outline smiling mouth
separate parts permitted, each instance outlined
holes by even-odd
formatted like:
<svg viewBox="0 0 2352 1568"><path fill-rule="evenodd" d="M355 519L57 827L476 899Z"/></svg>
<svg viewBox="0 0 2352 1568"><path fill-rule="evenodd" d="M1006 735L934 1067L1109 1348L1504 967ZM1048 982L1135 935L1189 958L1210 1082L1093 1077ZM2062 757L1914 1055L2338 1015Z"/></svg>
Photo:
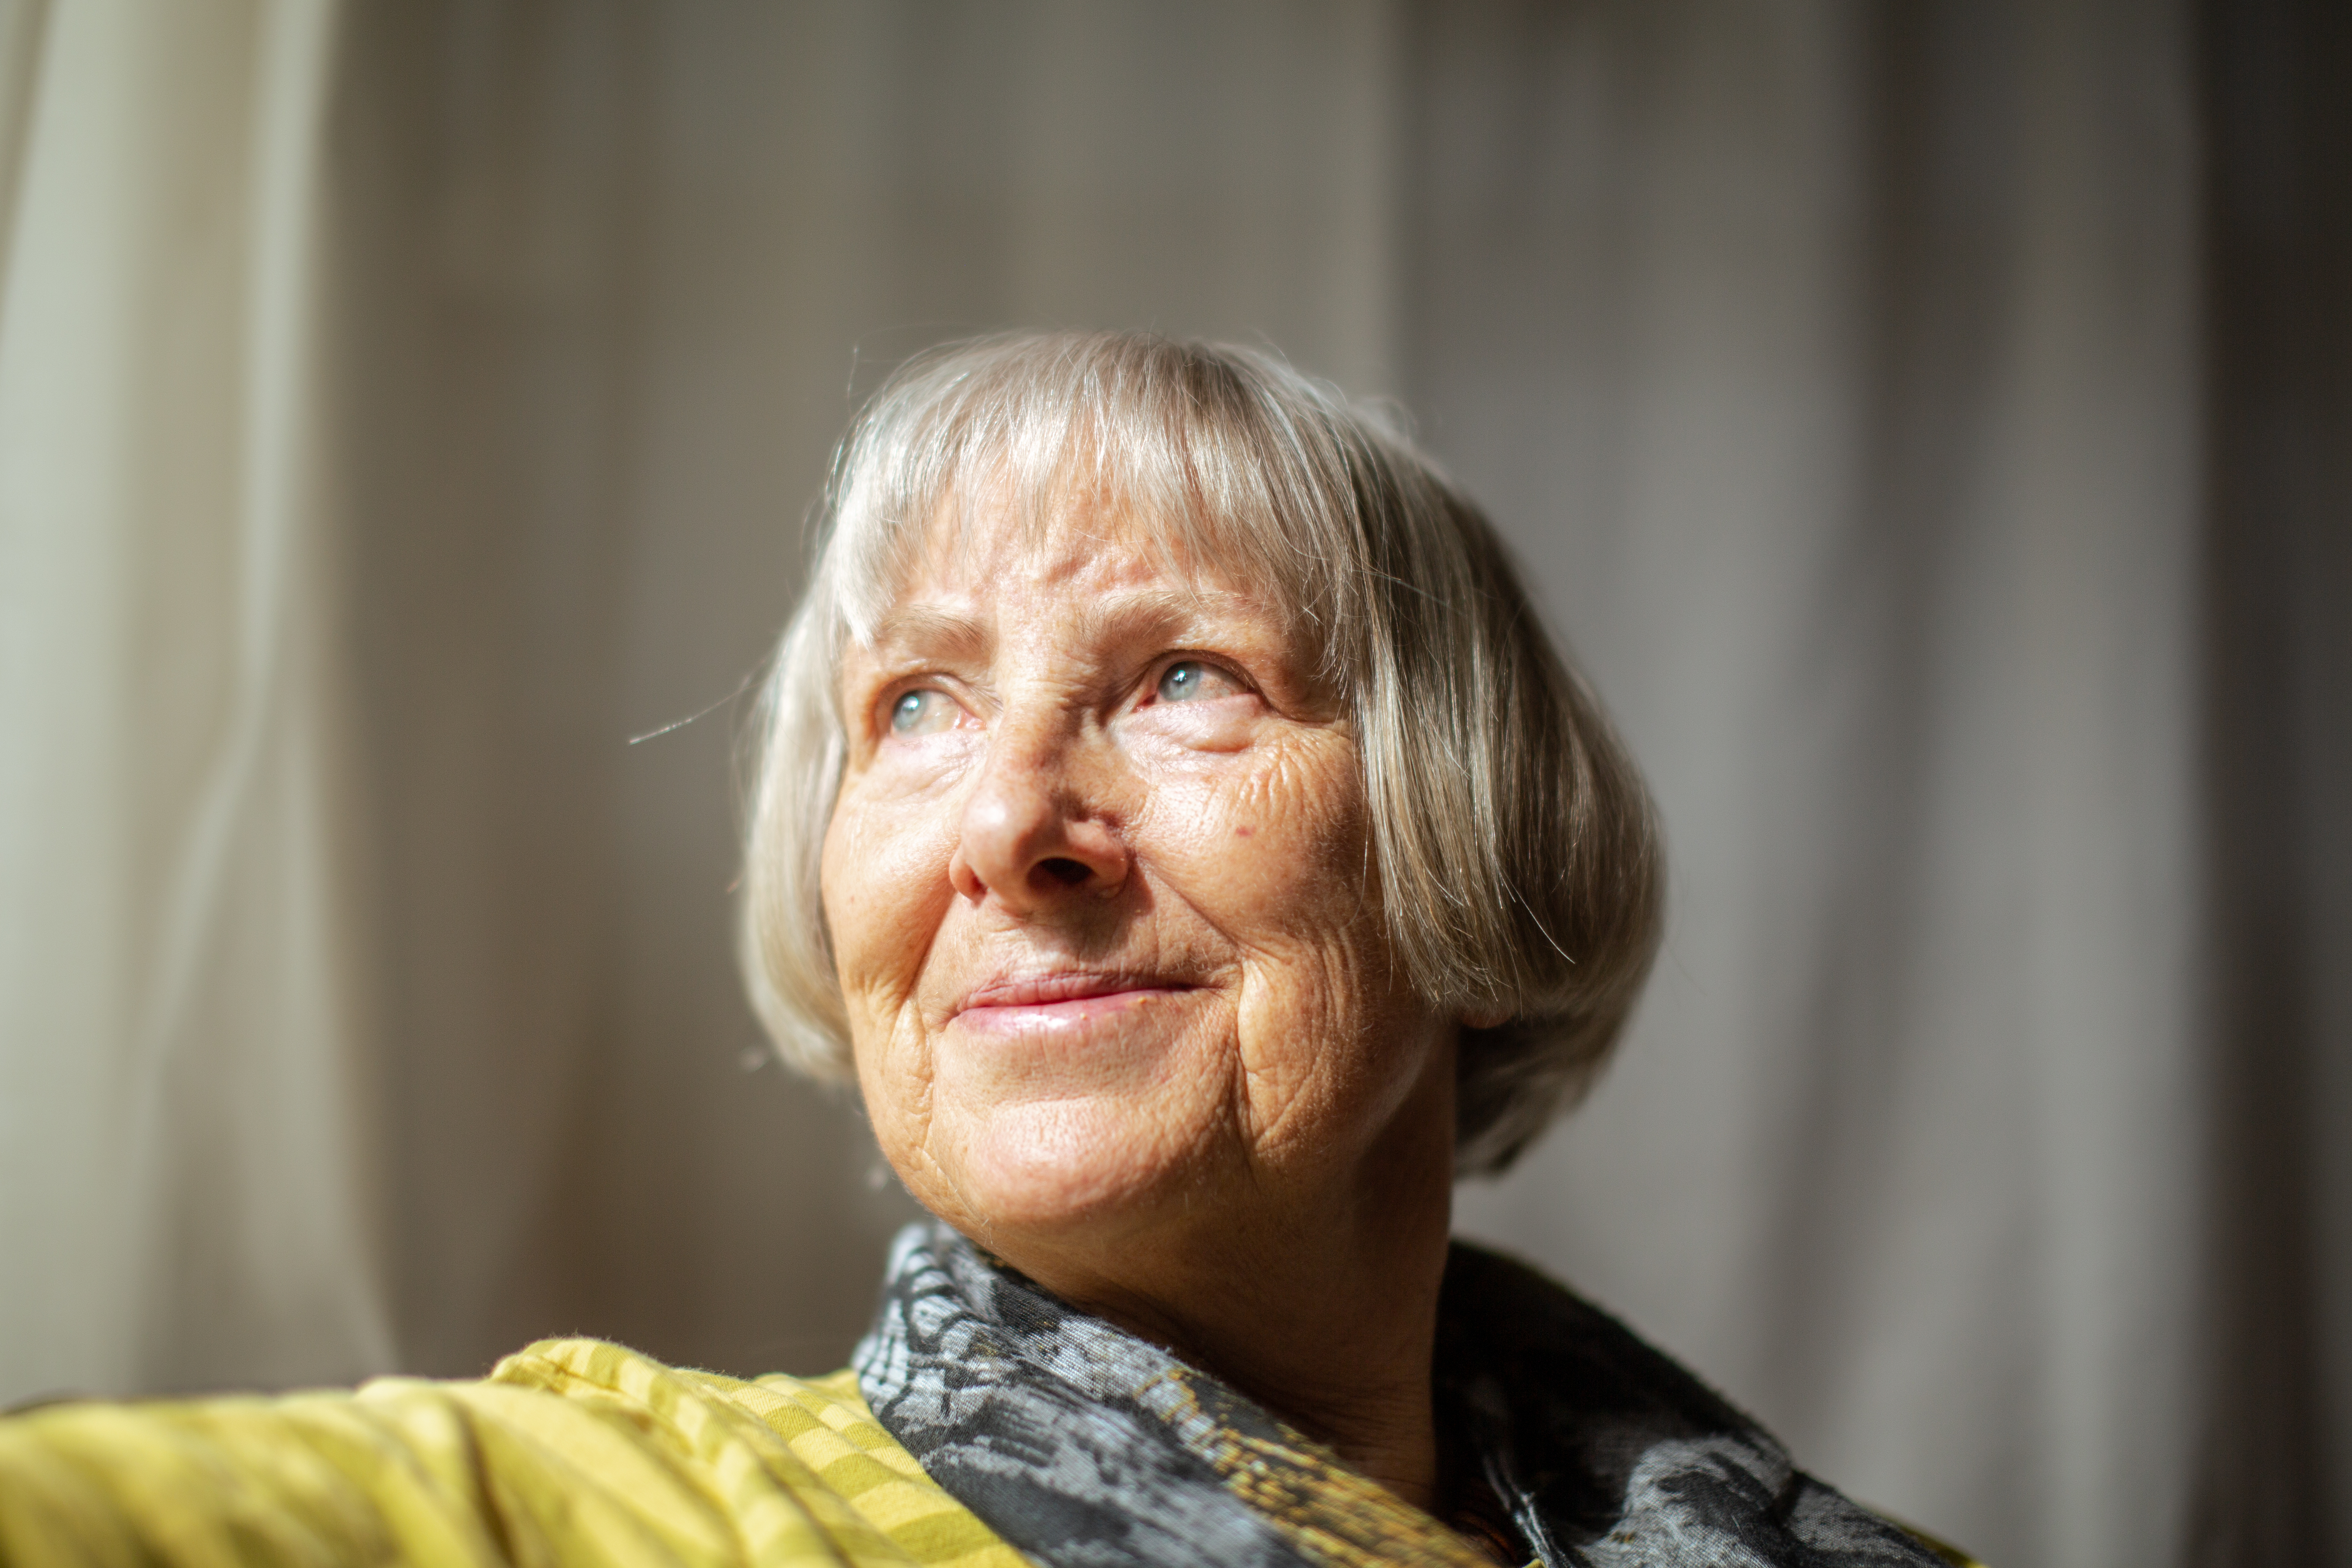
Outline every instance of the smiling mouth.
<svg viewBox="0 0 2352 1568"><path fill-rule="evenodd" d="M1117 973L1068 973L993 980L974 988L959 1003L952 1022L988 1032L1076 1026L1108 1018L1196 989L1192 984L1160 977Z"/></svg>

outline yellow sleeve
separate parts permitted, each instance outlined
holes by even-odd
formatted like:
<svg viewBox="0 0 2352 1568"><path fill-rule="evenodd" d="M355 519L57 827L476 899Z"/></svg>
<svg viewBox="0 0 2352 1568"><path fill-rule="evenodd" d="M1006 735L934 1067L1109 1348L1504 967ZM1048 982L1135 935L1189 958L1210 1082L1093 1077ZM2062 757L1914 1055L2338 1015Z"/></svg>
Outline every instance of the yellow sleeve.
<svg viewBox="0 0 2352 1568"><path fill-rule="evenodd" d="M0 1561L12 1568L72 1564L159 1563L188 1568L256 1564L429 1562L459 1565L509 1562L469 1443L475 1429L460 1399L424 1397L390 1402L323 1393L277 1399L222 1399L173 1404L62 1405L0 1423Z"/></svg>
<svg viewBox="0 0 2352 1568"><path fill-rule="evenodd" d="M875 1489L872 1456L828 1458L823 1475L798 1450L841 1440L843 1401L789 1379L778 1389L676 1371L612 1345L556 1341L509 1359L490 1379L470 1384L383 1378L354 1391L135 1405L68 1404L0 1421L0 1564L9 1568L147 1564L205 1568L338 1563L519 1564L532 1568L870 1565L1020 1562L961 1508L881 1525L841 1489Z"/></svg>

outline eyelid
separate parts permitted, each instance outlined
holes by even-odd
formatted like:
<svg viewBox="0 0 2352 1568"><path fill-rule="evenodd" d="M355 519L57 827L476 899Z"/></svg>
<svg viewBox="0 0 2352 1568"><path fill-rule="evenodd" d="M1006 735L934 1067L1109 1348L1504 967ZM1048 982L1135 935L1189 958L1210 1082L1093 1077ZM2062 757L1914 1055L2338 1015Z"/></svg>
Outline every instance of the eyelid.
<svg viewBox="0 0 2352 1568"><path fill-rule="evenodd" d="M1263 696L1258 687L1232 662L1217 656L1190 651L1177 651L1163 656L1151 664L1142 685L1147 705L1158 700L1158 687L1172 668L1184 664L1199 664L1221 676L1236 689L1236 694Z"/></svg>

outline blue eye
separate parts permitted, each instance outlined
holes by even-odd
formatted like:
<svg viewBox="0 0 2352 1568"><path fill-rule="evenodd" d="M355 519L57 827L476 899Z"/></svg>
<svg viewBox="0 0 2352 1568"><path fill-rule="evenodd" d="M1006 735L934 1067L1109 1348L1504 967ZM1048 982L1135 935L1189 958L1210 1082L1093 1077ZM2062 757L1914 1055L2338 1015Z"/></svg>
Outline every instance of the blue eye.
<svg viewBox="0 0 2352 1568"><path fill-rule="evenodd" d="M958 709L944 692L924 689L906 692L895 701L889 717L892 732L898 734L928 733L951 727Z"/></svg>
<svg viewBox="0 0 2352 1568"><path fill-rule="evenodd" d="M1157 697L1163 701L1178 702L1231 692L1234 682L1215 668L1199 661L1185 660L1171 666L1161 676L1157 688Z"/></svg>

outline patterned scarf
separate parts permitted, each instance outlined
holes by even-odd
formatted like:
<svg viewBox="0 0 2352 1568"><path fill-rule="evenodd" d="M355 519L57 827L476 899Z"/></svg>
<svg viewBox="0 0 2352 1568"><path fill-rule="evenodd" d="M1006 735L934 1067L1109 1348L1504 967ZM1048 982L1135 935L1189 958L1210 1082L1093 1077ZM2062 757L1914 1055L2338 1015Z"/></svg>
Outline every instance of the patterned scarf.
<svg viewBox="0 0 2352 1568"><path fill-rule="evenodd" d="M1141 1339L1066 1306L942 1225L914 1225L895 1240L879 1318L853 1357L862 1391L880 1423L915 1455L926 1472L1024 1553L1052 1568L1291 1568L1412 1562L1491 1568L1490 1561L1454 1531L1342 1467L1331 1454L1235 1391ZM1603 1313L1523 1267L1457 1242L1443 1286L1435 1378L1442 1447L1493 1514L1507 1514L1512 1550L1549 1568L1933 1568L1939 1559L1899 1530L1794 1468L1780 1445L1685 1371Z"/></svg>

